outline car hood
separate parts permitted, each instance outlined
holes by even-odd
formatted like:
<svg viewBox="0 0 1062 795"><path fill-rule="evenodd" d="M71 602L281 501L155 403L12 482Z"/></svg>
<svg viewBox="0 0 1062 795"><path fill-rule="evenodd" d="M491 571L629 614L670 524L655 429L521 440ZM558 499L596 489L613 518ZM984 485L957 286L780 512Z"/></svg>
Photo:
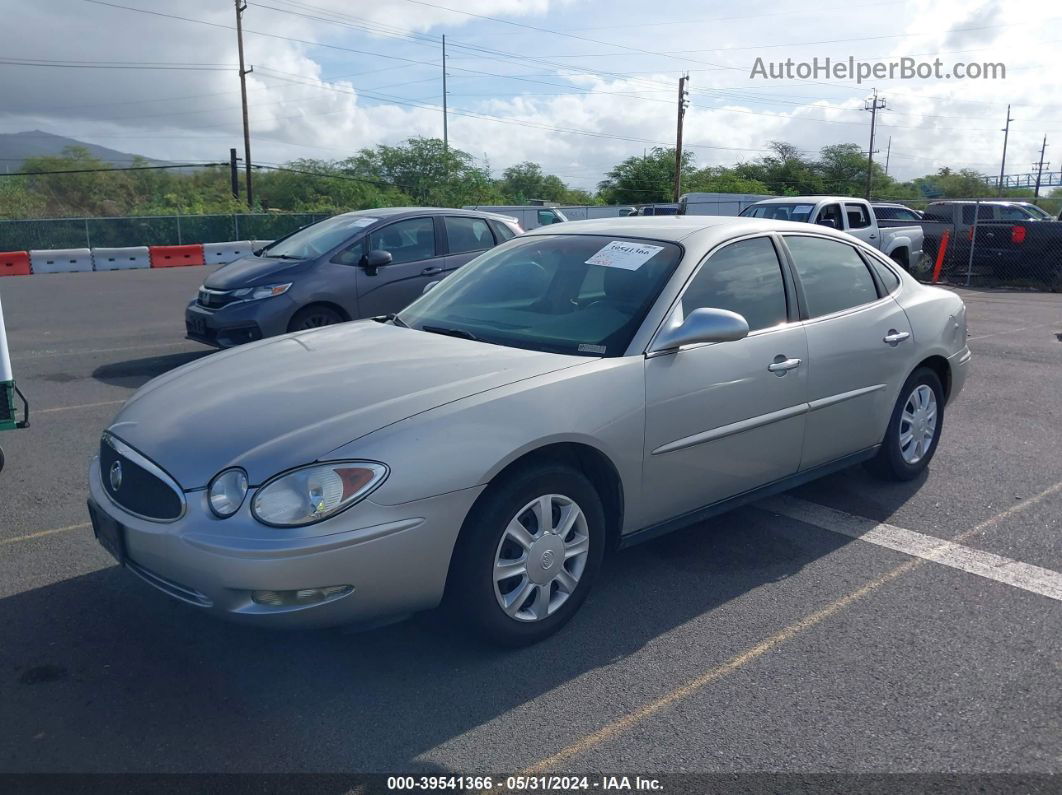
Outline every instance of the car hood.
<svg viewBox="0 0 1062 795"><path fill-rule="evenodd" d="M186 489L203 488L218 471L230 466L243 466L254 486L285 469L319 460L331 451L369 433L434 407L518 381L591 361L583 357L515 349L366 321L281 336L209 356L156 378L138 391L123 407L108 430L159 464Z"/></svg>
<svg viewBox="0 0 1062 795"><path fill-rule="evenodd" d="M301 260L288 260L276 258L248 256L236 260L223 266L207 277L203 284L209 289L226 290L269 283L294 275L306 266L309 261Z"/></svg>

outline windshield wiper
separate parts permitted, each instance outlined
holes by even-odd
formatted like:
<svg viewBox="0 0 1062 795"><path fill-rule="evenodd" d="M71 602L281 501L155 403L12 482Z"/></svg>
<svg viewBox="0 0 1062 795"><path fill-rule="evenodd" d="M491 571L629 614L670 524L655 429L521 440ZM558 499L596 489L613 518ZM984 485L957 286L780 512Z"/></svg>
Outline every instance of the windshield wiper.
<svg viewBox="0 0 1062 795"><path fill-rule="evenodd" d="M407 324L398 317L396 313L386 313L386 314L374 317L372 319L378 322L389 322L398 327L405 328L409 328L408 324Z"/></svg>
<svg viewBox="0 0 1062 795"><path fill-rule="evenodd" d="M264 252L264 255L268 257L278 258L286 260L300 260L304 258L302 257L285 254L275 254L268 252Z"/></svg>
<svg viewBox="0 0 1062 795"><path fill-rule="evenodd" d="M462 329L450 328L437 326L423 325L420 330L432 333L462 338L478 342L478 338L470 332Z"/></svg>

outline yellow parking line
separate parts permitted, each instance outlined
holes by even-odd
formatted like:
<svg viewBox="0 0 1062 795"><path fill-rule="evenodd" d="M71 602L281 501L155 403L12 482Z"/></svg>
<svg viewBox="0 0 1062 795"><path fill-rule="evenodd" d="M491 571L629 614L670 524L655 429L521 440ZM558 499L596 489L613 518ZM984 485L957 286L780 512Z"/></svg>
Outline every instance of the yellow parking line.
<svg viewBox="0 0 1062 795"><path fill-rule="evenodd" d="M29 534L12 538L0 539L0 546L31 540L52 535L86 528L90 526L88 522L63 527L39 531L34 533Z"/></svg>
<svg viewBox="0 0 1062 795"><path fill-rule="evenodd" d="M125 399L116 400L59 407L34 410L33 415L45 414L59 412L117 405L124 403Z"/></svg>
<svg viewBox="0 0 1062 795"><path fill-rule="evenodd" d="M881 576L777 632L726 661L628 714L583 737L557 752L536 762L519 775L539 775L626 732L638 724L756 660L794 637L832 617L851 605L927 561L920 558L913 558L897 566ZM957 536L954 541L964 540L982 531L1062 490L1062 481L1031 498L1013 506Z"/></svg>

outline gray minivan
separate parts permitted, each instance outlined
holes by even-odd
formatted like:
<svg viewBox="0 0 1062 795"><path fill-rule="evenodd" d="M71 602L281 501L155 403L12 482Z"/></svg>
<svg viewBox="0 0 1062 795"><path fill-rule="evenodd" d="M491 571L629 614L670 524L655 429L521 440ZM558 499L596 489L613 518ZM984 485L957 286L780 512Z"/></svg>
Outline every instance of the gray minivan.
<svg viewBox="0 0 1062 795"><path fill-rule="evenodd" d="M386 208L341 214L303 228L215 271L206 279L185 314L187 338L223 349L284 333L397 312L421 294L426 284L441 279L489 248L524 232L516 219L498 214L443 208Z"/></svg>

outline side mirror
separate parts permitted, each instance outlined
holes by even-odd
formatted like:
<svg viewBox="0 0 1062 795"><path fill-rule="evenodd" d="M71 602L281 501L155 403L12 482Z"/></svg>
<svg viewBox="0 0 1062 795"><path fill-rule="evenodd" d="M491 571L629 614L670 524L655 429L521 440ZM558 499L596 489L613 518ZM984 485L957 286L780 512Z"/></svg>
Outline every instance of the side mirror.
<svg viewBox="0 0 1062 795"><path fill-rule="evenodd" d="M363 261L363 266L368 269L374 269L392 264L393 257L391 253L387 251L378 249L374 249L367 253Z"/></svg>
<svg viewBox="0 0 1062 795"><path fill-rule="evenodd" d="M742 315L728 310L713 308L699 308L690 313L680 325L662 331L654 341L651 352L656 352L676 349L685 345L700 343L737 341L747 336L749 332L748 323Z"/></svg>
<svg viewBox="0 0 1062 795"><path fill-rule="evenodd" d="M816 221L816 225L821 225L827 227L827 228L838 229L838 225L835 219L831 218L821 218Z"/></svg>
<svg viewBox="0 0 1062 795"><path fill-rule="evenodd" d="M426 294L438 285L442 280L436 280L425 284L422 290L422 295Z"/></svg>

